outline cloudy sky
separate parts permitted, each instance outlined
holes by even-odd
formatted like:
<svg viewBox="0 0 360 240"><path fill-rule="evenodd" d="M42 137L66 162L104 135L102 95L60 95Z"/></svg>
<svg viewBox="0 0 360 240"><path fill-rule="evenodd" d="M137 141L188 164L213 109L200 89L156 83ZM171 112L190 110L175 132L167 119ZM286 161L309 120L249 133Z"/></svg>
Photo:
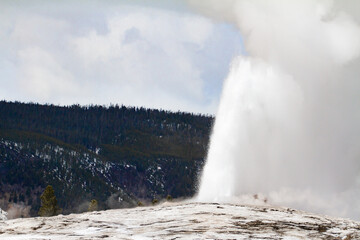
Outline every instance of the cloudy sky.
<svg viewBox="0 0 360 240"><path fill-rule="evenodd" d="M0 99L15 101L49 103L64 105L77 104L119 104L193 112L214 114L217 108L223 81L227 74L231 59L242 52L242 39L240 33L231 25L215 21L200 15L188 8L184 1L163 1L159 0L135 1L26 1L0 1Z"/></svg>

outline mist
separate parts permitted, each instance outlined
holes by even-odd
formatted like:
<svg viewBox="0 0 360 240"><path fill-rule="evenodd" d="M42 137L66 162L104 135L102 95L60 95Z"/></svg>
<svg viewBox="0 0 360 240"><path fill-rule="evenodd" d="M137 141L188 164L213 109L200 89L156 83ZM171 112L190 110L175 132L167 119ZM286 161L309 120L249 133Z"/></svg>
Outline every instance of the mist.
<svg viewBox="0 0 360 240"><path fill-rule="evenodd" d="M30 212L31 206L26 205L22 202L18 203L15 203L9 204L7 211L7 217L8 219L23 218L30 217Z"/></svg>
<svg viewBox="0 0 360 240"><path fill-rule="evenodd" d="M217 112L206 163L201 179L198 197L198 201L226 201L232 198L250 194L263 194L271 204L293 207L338 216L360 219L360 93L360 55L360 1L275 1L208 1L189 1L189 4L202 13L219 21L232 22L243 35L246 54L236 57L232 62L229 73L224 83L220 104Z"/></svg>

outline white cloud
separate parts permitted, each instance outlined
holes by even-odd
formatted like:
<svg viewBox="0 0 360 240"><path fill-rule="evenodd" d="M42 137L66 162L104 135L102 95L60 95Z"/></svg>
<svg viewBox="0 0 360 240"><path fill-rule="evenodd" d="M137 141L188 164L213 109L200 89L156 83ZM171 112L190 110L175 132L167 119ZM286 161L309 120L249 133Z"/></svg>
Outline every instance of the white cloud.
<svg viewBox="0 0 360 240"><path fill-rule="evenodd" d="M38 8L28 5L17 8L3 4L6 10L1 17L0 36L4 41L0 42L0 74L3 80L0 81L13 94L4 94L8 91L0 91L1 97L10 100L45 102L60 104L107 104L112 103L197 112L214 113L216 110L221 84L234 51L238 49L240 35L232 29L219 24L215 24L207 18L184 11L175 11L164 8L156 8L116 4L113 3L88 7L81 4L45 4ZM227 40L226 34L237 40ZM15 85L19 89L13 93ZM14 66L9 71L8 65ZM219 47L224 46L225 51Z"/></svg>
<svg viewBox="0 0 360 240"><path fill-rule="evenodd" d="M170 108L187 104L191 101L200 101L203 97L203 88L204 80L200 76L200 71L194 64L192 49L187 49L186 44L191 44L200 50L212 33L212 23L200 17L190 16L172 15L164 11L144 9L113 17L108 20L108 33L100 34L92 30L88 35L72 38L71 43L74 48L74 54L80 59L79 63L88 71L92 72L96 75L101 74L103 78L103 84L118 88L120 98L125 102L130 99L129 92L134 96L140 95L146 103L157 102L152 107L168 101L172 98L175 105ZM199 34L195 35L192 33L197 29ZM191 25L185 22L192 21ZM128 96L124 99L120 96Z"/></svg>
<svg viewBox="0 0 360 240"><path fill-rule="evenodd" d="M40 48L30 48L19 51L18 56L19 62L20 82L19 89L30 96L41 101L49 101L53 100L53 96L60 96L64 98L68 96L75 95L79 92L80 88L76 83L71 73L65 69L55 60L53 56Z"/></svg>

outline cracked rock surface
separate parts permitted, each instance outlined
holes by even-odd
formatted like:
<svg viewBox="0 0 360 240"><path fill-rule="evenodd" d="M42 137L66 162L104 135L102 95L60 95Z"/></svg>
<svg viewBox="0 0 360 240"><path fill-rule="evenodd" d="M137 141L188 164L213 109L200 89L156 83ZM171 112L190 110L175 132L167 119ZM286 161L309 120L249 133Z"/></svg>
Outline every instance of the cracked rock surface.
<svg viewBox="0 0 360 240"><path fill-rule="evenodd" d="M79 214L63 215L46 218L41 217L0 221L0 239L113 239L289 239L310 239L351 240L360 239L360 223L355 221L312 214L287 208L228 204L202 203L167 203L159 206L111 210Z"/></svg>

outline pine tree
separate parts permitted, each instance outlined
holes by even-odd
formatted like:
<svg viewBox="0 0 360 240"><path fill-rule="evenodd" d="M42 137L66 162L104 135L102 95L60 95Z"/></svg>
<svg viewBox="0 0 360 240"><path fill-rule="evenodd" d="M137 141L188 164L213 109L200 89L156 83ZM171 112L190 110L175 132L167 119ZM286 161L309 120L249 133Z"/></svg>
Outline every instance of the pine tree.
<svg viewBox="0 0 360 240"><path fill-rule="evenodd" d="M57 203L57 200L52 186L50 185L48 185L44 191L40 198L41 200L41 206L39 212L38 211L39 216L47 217L50 216L54 216L60 213L61 211Z"/></svg>
<svg viewBox="0 0 360 240"><path fill-rule="evenodd" d="M88 210L89 212L93 211L97 211L98 209L98 204L97 200L93 199L89 204Z"/></svg>

